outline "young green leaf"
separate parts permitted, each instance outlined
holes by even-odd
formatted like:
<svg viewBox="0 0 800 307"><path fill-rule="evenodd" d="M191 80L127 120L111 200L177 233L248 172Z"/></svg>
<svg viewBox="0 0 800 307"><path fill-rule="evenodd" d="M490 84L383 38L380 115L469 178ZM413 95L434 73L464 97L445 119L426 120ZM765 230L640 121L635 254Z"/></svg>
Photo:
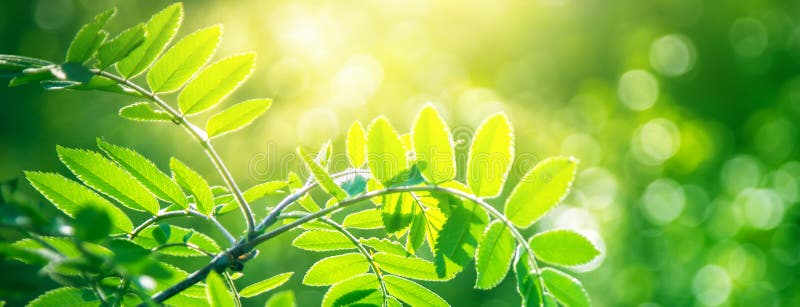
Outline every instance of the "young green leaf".
<svg viewBox="0 0 800 307"><path fill-rule="evenodd" d="M239 294L243 297L253 297L269 291L274 289L284 284L293 276L294 272L285 272L266 279L253 284L242 289Z"/></svg>
<svg viewBox="0 0 800 307"><path fill-rule="evenodd" d="M576 174L577 162L574 158L561 157L547 158L539 163L525 175L514 189L507 200L505 206L504 213L513 224L521 228L528 228L551 209L561 202L567 194Z"/></svg>
<svg viewBox="0 0 800 307"><path fill-rule="evenodd" d="M541 273L545 285L549 292L563 305L571 307L577 307L590 306L591 304L589 297L580 281L573 277L567 274L551 268L544 268Z"/></svg>
<svg viewBox="0 0 800 307"><path fill-rule="evenodd" d="M287 187L287 182L278 180L279 181L270 181L258 184L246 190L243 194L244 198L248 203L253 202L267 196L283 193L282 189Z"/></svg>
<svg viewBox="0 0 800 307"><path fill-rule="evenodd" d="M97 50L98 67L105 68L123 59L144 41L146 33L143 24L139 24L121 32L120 34L99 46Z"/></svg>
<svg viewBox="0 0 800 307"><path fill-rule="evenodd" d="M142 231L132 240L144 248L151 249L160 245L186 243L194 245L207 252L216 253L221 251L219 245L210 237L202 233L189 229L167 224L163 224L158 226L149 226ZM180 257L195 257L204 256L206 255L193 249L176 246L177 247L166 248L159 251L162 254Z"/></svg>
<svg viewBox="0 0 800 307"><path fill-rule="evenodd" d="M366 229L377 229L383 227L383 222L381 214L378 210L374 209L367 209L362 211L356 212L349 215L344 218L342 225L347 228Z"/></svg>
<svg viewBox="0 0 800 307"><path fill-rule="evenodd" d="M418 114L413 125L411 136L418 168L419 168L423 177L431 183L436 184L448 181L455 177L456 171L455 154L452 143L452 137L448 127L435 108L431 104L427 104Z"/></svg>
<svg viewBox="0 0 800 307"><path fill-rule="evenodd" d="M97 138L98 145L108 156L132 175L151 192L160 199L176 204L185 209L188 206L186 197L180 187L157 167L154 163L137 152L131 149L112 144Z"/></svg>
<svg viewBox="0 0 800 307"><path fill-rule="evenodd" d="M272 101L271 99L254 99L242 102L210 117L207 122L206 129L209 138L221 135L238 130L250 124L270 108Z"/></svg>
<svg viewBox="0 0 800 307"><path fill-rule="evenodd" d="M533 271L531 265L528 251L521 245L519 245L516 250L514 264L514 271L516 278L516 288L522 300L522 306L527 307L541 307L542 297L542 293L541 292L542 286L539 280Z"/></svg>
<svg viewBox="0 0 800 307"><path fill-rule="evenodd" d="M591 261L601 254L595 245L584 236L572 230L561 229L542 232L535 235L530 239L530 246L534 251L537 258L549 263L566 266L573 266L585 264Z"/></svg>
<svg viewBox="0 0 800 307"><path fill-rule="evenodd" d="M356 121L349 128L346 139L346 151L350 164L355 168L360 168L364 163L366 159L366 138L364 129L360 122Z"/></svg>
<svg viewBox="0 0 800 307"><path fill-rule="evenodd" d="M407 236L406 248L409 253L415 254L415 251L419 249L425 241L426 236L427 224L426 215L422 207L417 205L413 207L413 216L412 221L409 227L409 232Z"/></svg>
<svg viewBox="0 0 800 307"><path fill-rule="evenodd" d="M367 140L367 157L369 168L374 176L385 186L389 186L394 183L405 181L405 178L399 178L408 168L408 163L405 149L401 139L386 117L381 116L375 119L369 126Z"/></svg>
<svg viewBox="0 0 800 307"><path fill-rule="evenodd" d="M303 284L313 286L322 286L331 285L358 275L365 273L369 270L369 263L362 254L356 253L349 253L325 258L317 262L308 270L303 279Z"/></svg>
<svg viewBox="0 0 800 307"><path fill-rule="evenodd" d="M110 216L102 208L91 206L87 206L80 209L75 216L75 221L73 225L75 237L82 241L91 242L98 242L106 238L110 234L112 227L112 222Z"/></svg>
<svg viewBox="0 0 800 307"><path fill-rule="evenodd" d="M175 35L181 23L183 16L183 7L182 3L178 2L167 7L161 11L153 15L144 26L147 36L140 46L131 52L128 56L117 63L116 68L123 77L127 79L134 77L149 67Z"/></svg>
<svg viewBox="0 0 800 307"><path fill-rule="evenodd" d="M117 9L113 8L101 13L95 16L93 21L82 26L82 27L71 42L67 52L66 62L71 62L82 63L88 60L95 52L100 45L104 42L108 35L108 33L102 30L108 19L114 15Z"/></svg>
<svg viewBox="0 0 800 307"><path fill-rule="evenodd" d="M270 297L265 304L265 307L296 307L297 305L295 298L294 292L291 290L286 290L275 293Z"/></svg>
<svg viewBox="0 0 800 307"><path fill-rule="evenodd" d="M98 152L67 148L58 146L57 151L60 159L79 179L89 186L115 199L130 209L149 212L155 215L159 209L159 204L150 192L128 173L111 161L105 158Z"/></svg>
<svg viewBox="0 0 800 307"><path fill-rule="evenodd" d="M208 304L212 307L234 307L234 300L233 295L226 286L224 280L216 271L211 271L206 278L206 293Z"/></svg>
<svg viewBox="0 0 800 307"><path fill-rule="evenodd" d="M30 302L27 306L32 307L65 306L84 307L99 305L101 302L92 290L88 289L68 287L62 287L46 292Z"/></svg>
<svg viewBox="0 0 800 307"><path fill-rule="evenodd" d="M506 225L501 220L495 220L486 229L476 251L476 267L477 275L476 288L483 289L491 289L498 285L504 278L514 255L515 243L514 238Z"/></svg>
<svg viewBox="0 0 800 307"><path fill-rule="evenodd" d="M410 255L400 243L392 241L388 239L380 239L372 237L367 239L361 238L359 241L360 243L373 249L378 252L398 255L406 257Z"/></svg>
<svg viewBox="0 0 800 307"><path fill-rule="evenodd" d="M463 202L452 200L457 203L452 206L450 216L443 226L435 243L435 263L438 275L441 277L455 273L460 272L473 258L475 250L488 223L488 215L480 206L472 202L467 201Z"/></svg>
<svg viewBox="0 0 800 307"><path fill-rule="evenodd" d="M468 155L467 176L467 183L477 197L493 197L498 195L501 191L513 161L514 151L514 140L511 125L507 116L503 113L498 113L488 118L482 122L474 136Z"/></svg>
<svg viewBox="0 0 800 307"><path fill-rule="evenodd" d="M188 35L179 41L165 52L153 65L147 74L147 82L151 90L155 93L170 92L179 88L189 80L202 66L206 64L213 54L217 47L221 38L222 30L222 25L216 25L200 30Z"/></svg>
<svg viewBox="0 0 800 307"><path fill-rule="evenodd" d="M319 184L324 191L340 201L348 197L348 193L339 186L333 180L328 173L326 169L319 165L302 147L298 147L297 152L302 159L305 165L310 171L314 178Z"/></svg>
<svg viewBox="0 0 800 307"><path fill-rule="evenodd" d="M105 211L111 219L113 226L125 233L130 233L133 227L132 223L126 214L107 200L79 183L70 180L59 174L52 173L32 172L25 172L26 177L33 187L37 190L59 209L67 215L74 218L81 209L92 206L98 207Z"/></svg>
<svg viewBox="0 0 800 307"><path fill-rule="evenodd" d="M311 230L303 233L296 237L292 243L293 246L306 250L313 251L326 251L352 249L356 246L343 234L337 231L327 230Z"/></svg>
<svg viewBox="0 0 800 307"><path fill-rule="evenodd" d="M148 102L140 102L122 107L119 111L119 115L124 118L136 121L148 121L171 122L172 117L169 113L162 111L153 109L152 105Z"/></svg>
<svg viewBox="0 0 800 307"><path fill-rule="evenodd" d="M252 72L255 64L255 53L245 53L225 58L209 66L199 73L197 77L188 83L178 96L178 102L179 108L184 114L189 115L195 114L206 110L214 106L222 100L242 84L249 76Z"/></svg>
<svg viewBox="0 0 800 307"><path fill-rule="evenodd" d="M425 216L425 226L426 228L425 233L427 242L430 249L433 254L434 251L435 243L437 240L440 232L447 218L444 214L440 209L436 207L428 206L424 212Z"/></svg>
<svg viewBox="0 0 800 307"><path fill-rule="evenodd" d="M416 205L412 196L411 193L395 193L391 194L383 195L380 199L383 223L387 232L392 233L400 231L408 227L411 223L415 212L414 210Z"/></svg>
<svg viewBox="0 0 800 307"><path fill-rule="evenodd" d="M193 196L196 203L197 210L204 214L209 215L211 214L214 208L214 202L213 195L209 186L205 179L196 172L174 157L170 159L170 168L172 171L172 176L181 186L190 191Z"/></svg>
<svg viewBox="0 0 800 307"><path fill-rule="evenodd" d="M438 295L430 290L416 283L399 277L389 275L384 277L387 290L391 295L412 306L430 306L434 307L445 306L450 306L447 302Z"/></svg>
<svg viewBox="0 0 800 307"><path fill-rule="evenodd" d="M380 286L377 277L373 274L363 274L336 284L329 288L323 298L321 305L325 307L340 306L365 305L382 305L382 298L379 292Z"/></svg>
<svg viewBox="0 0 800 307"><path fill-rule="evenodd" d="M409 278L428 281L445 281L454 278L456 274L452 274L442 277L438 276L434 263L424 259L413 256L407 256L380 252L373 255L373 259L379 266L381 271Z"/></svg>

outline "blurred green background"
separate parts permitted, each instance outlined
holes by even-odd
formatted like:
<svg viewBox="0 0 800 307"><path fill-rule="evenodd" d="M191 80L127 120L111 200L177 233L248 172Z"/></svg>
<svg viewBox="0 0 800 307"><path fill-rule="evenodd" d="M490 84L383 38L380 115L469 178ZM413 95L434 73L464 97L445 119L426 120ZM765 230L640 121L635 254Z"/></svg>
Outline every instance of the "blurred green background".
<svg viewBox="0 0 800 307"><path fill-rule="evenodd" d="M261 96L275 99L268 115L243 131L217 141L217 148L242 186L283 178L288 171L301 169L291 154L297 145L317 146L332 138L336 152L344 152L343 136L352 121L366 123L379 114L386 114L397 128L407 131L418 108L430 100L442 111L458 139L467 141L480 121L493 112L506 111L515 125L517 162L510 179L512 184L541 157L572 154L581 160L579 177L568 200L527 233L558 227L574 227L586 234L605 251L604 257L577 272L597 306L800 306L800 233L798 140L800 112L800 1L597 0L371 1L250 1L189 1L179 37L213 22L225 25L224 38L215 58L243 51L256 51L259 56L255 74L226 104ZM35 86L9 88L0 85L0 179L20 178L22 169L68 172L56 159L55 144L95 149L95 137L135 148L165 167L172 154L200 170L215 184L223 183L198 146L177 126L133 123L116 117L117 109L134 100L105 93L83 92L46 92ZM114 5L121 9L109 26L112 33L144 20L169 3L165 1L0 1L0 52L62 61L73 34L95 14ZM302 272L323 255L303 252L290 246L290 234L262 246L262 254L249 266L240 286L288 270ZM426 283L454 306L519 306L511 278L492 291L473 290L474 269L468 268L453 283ZM24 301L55 285L37 276L34 269L3 260L0 296ZM318 301L326 289L301 286L297 276L289 284L304 307ZM247 305L263 305L263 298L245 299ZM222 222L238 224L239 216L233 213ZM25 184L26 192L43 204L44 200ZM256 214L264 216L264 204L256 204Z"/></svg>

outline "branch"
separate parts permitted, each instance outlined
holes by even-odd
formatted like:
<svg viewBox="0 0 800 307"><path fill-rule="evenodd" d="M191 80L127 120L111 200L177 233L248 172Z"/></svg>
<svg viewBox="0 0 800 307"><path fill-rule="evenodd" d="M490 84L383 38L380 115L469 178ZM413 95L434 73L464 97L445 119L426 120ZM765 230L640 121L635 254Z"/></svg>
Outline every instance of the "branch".
<svg viewBox="0 0 800 307"><path fill-rule="evenodd" d="M187 210L171 211L154 216L148 219L134 229L127 238L132 239L139 235L144 229L158 221L170 218L184 216L196 216L211 221L220 231L224 235L231 245L235 245L236 241L235 237L222 225L215 218L207 216L194 210L188 209Z"/></svg>
<svg viewBox="0 0 800 307"><path fill-rule="evenodd" d="M189 122L183 115L168 104L154 93L147 90L137 84L111 73L102 70L92 69L92 73L104 77L108 78L133 90L143 95L167 112L173 117L173 121L181 126L200 143L207 155L211 160L235 198L242 212L247 224L248 233L252 233L254 229L254 216L241 191L226 166L210 142L205 131Z"/></svg>

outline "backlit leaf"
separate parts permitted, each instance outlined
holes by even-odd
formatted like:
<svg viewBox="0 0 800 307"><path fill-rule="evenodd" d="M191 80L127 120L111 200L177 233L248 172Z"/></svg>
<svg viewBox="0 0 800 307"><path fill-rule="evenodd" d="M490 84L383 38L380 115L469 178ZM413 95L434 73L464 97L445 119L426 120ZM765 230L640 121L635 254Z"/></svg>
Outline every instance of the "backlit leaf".
<svg viewBox="0 0 800 307"><path fill-rule="evenodd" d="M366 159L366 137L364 129L360 122L356 121L349 128L346 139L346 151L350 164L355 168L360 168L364 163Z"/></svg>
<svg viewBox="0 0 800 307"><path fill-rule="evenodd" d="M148 121L171 122L172 116L168 113L164 111L158 110L153 109L152 105L148 102L139 102L129 105L125 106L119 110L119 115L124 118L137 121Z"/></svg>
<svg viewBox="0 0 800 307"><path fill-rule="evenodd" d="M141 45L131 52L128 56L117 63L116 67L120 74L127 79L134 77L149 67L175 35L181 23L183 16L183 7L182 3L178 2L167 7L161 11L153 15L147 22L144 27L147 35Z"/></svg>
<svg viewBox="0 0 800 307"><path fill-rule="evenodd" d="M308 154L302 147L298 147L297 152L303 160L304 164L310 171L314 178L325 192L331 195L340 201L347 198L348 194L339 186L333 180L327 170L314 161L311 155Z"/></svg>
<svg viewBox="0 0 800 307"><path fill-rule="evenodd" d="M206 64L213 54L217 47L221 38L222 29L222 25L215 25L210 27L199 30L188 35L179 41L165 52L153 65L147 74L147 82L151 89L154 93L167 92L173 91L179 88L189 80L202 66Z"/></svg>
<svg viewBox="0 0 800 307"><path fill-rule="evenodd" d="M239 103L222 111L210 117L206 125L206 131L209 137L219 136L243 128L251 123L269 109L272 103L272 99L254 99Z"/></svg>
<svg viewBox="0 0 800 307"><path fill-rule="evenodd" d="M102 30L107 21L115 14L116 9L112 8L95 16L93 21L82 26L81 28L71 42L67 52L66 62L73 62L82 63L86 61L94 54L97 49L104 41L107 37L108 33Z"/></svg>
<svg viewBox="0 0 800 307"><path fill-rule="evenodd" d="M206 278L206 294L208 302L211 307L235 307L233 295L227 287L222 277L217 272L212 270Z"/></svg>
<svg viewBox="0 0 800 307"><path fill-rule="evenodd" d="M567 274L557 270L549 268L544 268L542 271L542 277L547 290L562 304L569 307L577 307L590 306L591 304L589 297L580 281L573 277Z"/></svg>
<svg viewBox="0 0 800 307"><path fill-rule="evenodd" d="M541 307L542 297L542 293L541 292L542 286L537 275L533 270L530 263L530 257L527 250L521 245L519 245L515 254L514 267L514 271L516 279L516 289L522 300L522 306L527 307Z"/></svg>
<svg viewBox="0 0 800 307"><path fill-rule="evenodd" d="M92 290L80 288L64 287L48 291L38 297L29 303L27 306L32 307L66 306L75 307L90 307L97 306L101 303Z"/></svg>
<svg viewBox="0 0 800 307"><path fill-rule="evenodd" d="M408 227L411 223L414 216L416 203L415 205L412 193L394 193L390 194L387 194L380 197L381 209L383 221L385 228L388 233L392 233L400 231Z"/></svg>
<svg viewBox="0 0 800 307"><path fill-rule="evenodd" d="M443 281L452 279L455 275L454 273L444 277L438 277L434 263L424 259L413 256L406 256L380 252L373 255L373 259L379 266L382 271L401 276L414 279L430 281Z"/></svg>
<svg viewBox="0 0 800 307"><path fill-rule="evenodd" d="M455 177L456 171L455 155L452 143L452 137L448 127L435 108L431 104L427 104L419 113L413 125L411 134L417 165L423 177L429 182L436 184L448 181Z"/></svg>
<svg viewBox="0 0 800 307"><path fill-rule="evenodd" d="M286 290L275 293L270 297L265 304L265 307L296 307L297 305L295 298L294 292L291 290Z"/></svg>
<svg viewBox="0 0 800 307"><path fill-rule="evenodd" d="M495 220L486 229L476 251L476 267L477 275L476 288L483 289L491 289L498 285L504 278L514 255L515 245L515 240L507 226L501 220Z"/></svg>
<svg viewBox="0 0 800 307"><path fill-rule="evenodd" d="M369 247L377 251L377 252L381 252L403 256L411 256L400 243L392 241L388 239L379 239L374 237L365 239L363 238L359 240L360 243Z"/></svg>
<svg viewBox="0 0 800 307"><path fill-rule="evenodd" d="M389 275L384 277L387 290L391 295L412 306L450 306L447 302L438 295L430 290L416 283L399 277Z"/></svg>
<svg viewBox="0 0 800 307"><path fill-rule="evenodd" d="M591 261L600 254L595 245L584 236L572 230L560 229L562 230L552 230L539 233L530 238L530 245L535 253L537 258L549 263L566 266L573 266L585 264Z"/></svg>
<svg viewBox="0 0 800 307"><path fill-rule="evenodd" d="M242 297L253 297L266 292L274 289L284 284L293 276L294 272L286 272L274 276L258 282L246 287L239 292Z"/></svg>
<svg viewBox="0 0 800 307"><path fill-rule="evenodd" d="M128 29L124 30L118 35L99 46L97 50L97 58L99 67L104 68L121 60L129 54L145 40L145 35L146 33L143 24L138 24Z"/></svg>
<svg viewBox="0 0 800 307"><path fill-rule="evenodd" d="M561 157L547 158L539 163L521 179L508 198L505 205L504 213L513 224L521 228L529 227L551 209L561 202L568 192L575 178L577 162L574 158Z"/></svg>
<svg viewBox="0 0 800 307"><path fill-rule="evenodd" d="M494 197L500 193L513 161L514 151L514 140L510 122L505 114L499 113L488 118L482 122L474 136L469 152L467 171L467 183L477 197Z"/></svg>
<svg viewBox="0 0 800 307"><path fill-rule="evenodd" d="M453 206L450 208L451 213L441 230L438 238L435 244L435 263L437 270L438 276L442 277L448 275L459 272L473 259L474 253L479 241L488 222L488 216L482 207L472 202L466 201L465 202L455 201Z"/></svg>
<svg viewBox="0 0 800 307"><path fill-rule="evenodd" d="M369 126L367 140L367 157L369 168L374 176L385 186L391 186L393 183L405 181L405 178L400 178L404 171L408 170L408 165L405 148L398 134L385 117L382 116L375 119Z"/></svg>
<svg viewBox="0 0 800 307"><path fill-rule="evenodd" d="M262 183L258 184L246 190L243 194L244 198L248 203L253 202L267 196L283 193L282 189L288 186L286 181L269 181Z"/></svg>
<svg viewBox="0 0 800 307"><path fill-rule="evenodd" d="M303 284L313 286L320 286L331 285L358 275L365 273L369 270L369 263L362 254L356 253L349 253L325 258L312 265L303 278Z"/></svg>
<svg viewBox="0 0 800 307"><path fill-rule="evenodd" d="M377 277L373 274L364 274L341 282L334 285L328 289L323 298L321 305L327 307L334 306L365 305L382 305L382 298L379 292L380 286Z"/></svg>
<svg viewBox="0 0 800 307"><path fill-rule="evenodd" d="M225 58L209 66L199 73L197 77L189 82L178 96L178 102L179 108L184 114L189 115L198 113L206 110L214 106L227 96L247 79L252 72L255 64L255 53L245 53Z"/></svg>
<svg viewBox="0 0 800 307"><path fill-rule="evenodd" d="M292 243L293 246L306 250L313 251L324 251L337 250L352 249L356 246L345 235L337 231L327 230L309 230L296 237Z"/></svg>
<svg viewBox="0 0 800 307"><path fill-rule="evenodd" d="M174 157L170 159L170 168L172 171L173 178L184 188L190 191L191 194L194 198L198 211L207 215L211 214L214 208L214 202L213 195L209 186L205 179L196 172Z"/></svg>
<svg viewBox="0 0 800 307"><path fill-rule="evenodd" d="M207 252L216 253L221 251L219 245L210 237L202 233L189 229L167 224L163 224L158 226L149 226L142 231L132 240L144 248L151 249L160 245L178 243L188 243L196 246ZM171 247L162 249L158 253L174 256L183 257L187 257L206 256L204 254L189 248L183 247ZM164 238L157 238L162 235ZM158 242L163 239L165 242Z"/></svg>
<svg viewBox="0 0 800 307"><path fill-rule="evenodd" d="M383 227L383 223L381 214L378 210L374 209L367 209L362 211L356 212L349 215L344 218L342 226L347 228L366 229L375 229Z"/></svg>

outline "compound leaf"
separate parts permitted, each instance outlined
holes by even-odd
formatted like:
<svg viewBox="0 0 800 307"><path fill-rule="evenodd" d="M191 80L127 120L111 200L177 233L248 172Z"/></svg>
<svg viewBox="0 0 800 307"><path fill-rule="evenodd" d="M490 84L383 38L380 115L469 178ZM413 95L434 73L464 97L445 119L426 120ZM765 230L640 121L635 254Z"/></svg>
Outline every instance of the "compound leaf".
<svg viewBox="0 0 800 307"><path fill-rule="evenodd" d="M238 130L250 124L270 108L272 101L271 99L255 99L242 102L226 109L210 117L207 122L206 129L209 138L221 135Z"/></svg>
<svg viewBox="0 0 800 307"><path fill-rule="evenodd" d="M294 272L285 272L266 279L253 284L242 289L239 294L243 297L253 297L274 289L284 284L293 276Z"/></svg>
<svg viewBox="0 0 800 307"><path fill-rule="evenodd" d="M467 183L477 197L494 197L500 193L513 160L514 152L514 140L511 125L507 116L503 113L498 113L488 118L482 122L474 136L468 155L467 174Z"/></svg>
<svg viewBox="0 0 800 307"><path fill-rule="evenodd" d="M74 149L58 146L57 151L60 159L81 181L93 188L115 199L130 209L149 212L155 215L159 209L159 204L150 192L132 176L120 167L97 152L85 150Z"/></svg>
<svg viewBox="0 0 800 307"><path fill-rule="evenodd" d="M171 5L159 12L153 15L144 25L147 35L141 45L131 52L128 56L117 63L116 67L119 73L127 79L132 78L148 68L173 38L177 32L183 17L183 6L180 2Z"/></svg>
<svg viewBox="0 0 800 307"><path fill-rule="evenodd" d="M529 227L551 209L561 202L567 194L576 174L577 162L574 158L562 157L547 158L539 163L524 176L513 190L506 202L504 212L510 221L518 227L523 228Z"/></svg>
<svg viewBox="0 0 800 307"><path fill-rule="evenodd" d="M413 125L411 136L417 164L422 176L431 183L436 184L448 181L455 177L456 171L455 154L452 143L452 137L448 127L436 109L431 104L427 104L418 114Z"/></svg>
<svg viewBox="0 0 800 307"><path fill-rule="evenodd" d="M210 27L199 30L188 35L179 41L165 52L153 65L147 74L147 82L151 89L154 93L169 92L173 91L179 88L195 74L202 66L206 64L213 54L217 47L221 38L222 30L222 25L215 25Z"/></svg>
<svg viewBox="0 0 800 307"><path fill-rule="evenodd" d="M209 66L199 73L197 77L188 83L178 96L178 102L179 108L184 114L189 115L198 113L206 110L214 106L227 96L249 77L253 70L255 62L255 53L245 53L225 58Z"/></svg>
<svg viewBox="0 0 800 307"><path fill-rule="evenodd" d="M214 208L214 201L213 194L206 180L196 172L179 160L174 157L170 159L170 168L172 171L173 178L184 188L190 191L193 196L196 203L197 210L204 214L209 215L211 214Z"/></svg>
<svg viewBox="0 0 800 307"><path fill-rule="evenodd" d="M369 270L369 263L362 254L356 253L349 253L325 258L315 263L311 267L306 273L303 279L303 284L313 286L320 286L331 285L358 275L365 273Z"/></svg>
<svg viewBox="0 0 800 307"><path fill-rule="evenodd" d="M542 232L535 235L530 239L530 246L534 251L537 258L549 263L566 266L573 266L585 264L591 261L601 254L595 245L584 236L572 230L561 229Z"/></svg>
<svg viewBox="0 0 800 307"><path fill-rule="evenodd" d="M495 220L487 228L483 235L476 252L476 267L477 275L476 288L483 289L491 289L498 285L504 278L514 255L515 243L514 238L506 225L501 220Z"/></svg>

